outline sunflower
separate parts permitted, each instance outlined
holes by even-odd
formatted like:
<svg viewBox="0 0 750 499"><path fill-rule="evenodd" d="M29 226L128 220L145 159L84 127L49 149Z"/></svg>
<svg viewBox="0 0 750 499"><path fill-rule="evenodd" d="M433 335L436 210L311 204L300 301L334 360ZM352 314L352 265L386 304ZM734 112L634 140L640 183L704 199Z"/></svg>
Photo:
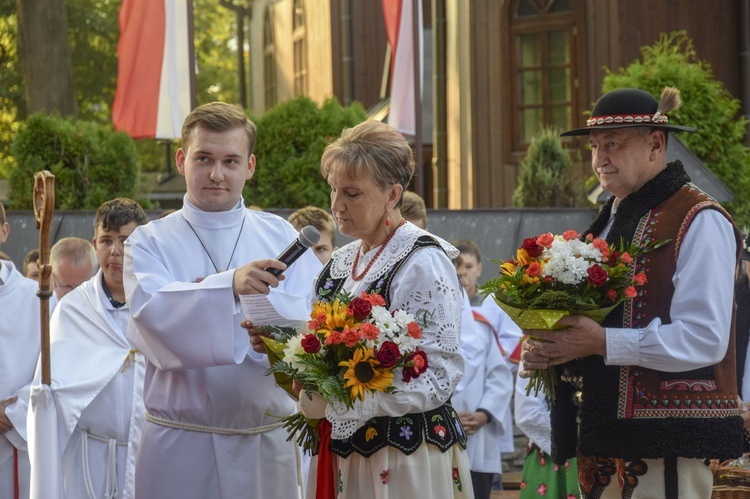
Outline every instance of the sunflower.
<svg viewBox="0 0 750 499"><path fill-rule="evenodd" d="M346 381L345 388L351 388L351 396L352 400L358 398L364 402L365 389L371 392L378 391L385 391L388 387L392 385L394 376L392 371L379 367L380 364L373 355L373 349L359 348L354 351L353 358L347 361L340 362L338 366L349 367L343 377Z"/></svg>

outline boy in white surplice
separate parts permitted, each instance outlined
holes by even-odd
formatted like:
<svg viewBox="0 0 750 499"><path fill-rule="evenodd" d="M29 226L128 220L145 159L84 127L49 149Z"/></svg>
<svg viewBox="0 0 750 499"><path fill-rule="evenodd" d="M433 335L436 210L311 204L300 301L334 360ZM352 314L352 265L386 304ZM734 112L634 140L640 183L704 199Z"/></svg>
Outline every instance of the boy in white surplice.
<svg viewBox="0 0 750 499"><path fill-rule="evenodd" d="M31 466L31 498L52 499L94 497L134 498L134 463L144 415L142 396L145 361L125 336L130 313L126 303L122 279L122 267L124 242L137 226L147 223L147 215L136 202L124 197L104 202L97 210L93 243L100 270L89 280L76 287L59 302L50 320L51 390L41 385L39 370L34 382L28 419Z"/></svg>

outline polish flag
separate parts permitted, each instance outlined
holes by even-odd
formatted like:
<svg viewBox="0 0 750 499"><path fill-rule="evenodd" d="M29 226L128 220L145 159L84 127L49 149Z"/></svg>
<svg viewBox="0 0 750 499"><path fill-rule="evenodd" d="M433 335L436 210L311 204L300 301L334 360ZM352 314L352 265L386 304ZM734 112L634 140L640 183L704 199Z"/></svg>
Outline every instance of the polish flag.
<svg viewBox="0 0 750 499"><path fill-rule="evenodd" d="M423 57L422 52L423 40L421 0L381 0L382 4L388 41L392 49L390 81L391 85L388 124L407 135L416 135L414 76L415 55L413 29L413 2L417 1L417 9L419 32L419 46L417 51L418 55L420 80L419 84L420 100L422 92L422 73Z"/></svg>
<svg viewBox="0 0 750 499"><path fill-rule="evenodd" d="M123 0L119 14L120 37L118 44L118 73L117 86L113 106L113 122L116 129L124 131L134 138L152 138L169 139L180 138L183 121L192 109L191 98L192 94L190 72L193 67L190 60L189 0Z"/></svg>

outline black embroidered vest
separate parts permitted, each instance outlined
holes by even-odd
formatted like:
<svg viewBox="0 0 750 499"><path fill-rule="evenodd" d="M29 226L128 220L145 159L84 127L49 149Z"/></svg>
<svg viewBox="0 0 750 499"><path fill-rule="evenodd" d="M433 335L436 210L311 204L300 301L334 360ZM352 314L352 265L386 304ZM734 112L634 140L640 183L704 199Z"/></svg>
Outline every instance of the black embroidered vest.
<svg viewBox="0 0 750 499"><path fill-rule="evenodd" d="M558 382L556 400L552 407L552 430L553 458L558 464L577 454L628 460L671 457L728 459L742 454L742 422L738 412L735 365L734 330L732 326L727 354L719 364L688 372L670 373L634 366L606 366L601 356L592 356L567 363L557 372L569 379L578 379L578 388L566 382ZM643 256L634 262L634 272L645 272L648 281L636 298L627 301L610 313L602 324L606 327L642 328L658 316L664 325L671 322L669 311L674 289L672 279L684 234L697 213L704 209L715 209L731 221L729 215L712 199L692 184L678 160L634 193L621 201L606 240L611 244L622 240L640 245L652 240L671 240L668 244ZM599 234L608 222L612 204L611 199L587 233ZM582 391L581 407L576 407L574 396L577 389ZM735 229L738 251L740 234Z"/></svg>
<svg viewBox="0 0 750 499"><path fill-rule="evenodd" d="M414 452L424 441L437 447L441 452L445 452L457 443L466 448L466 435L456 412L449 401L436 409L422 413L412 413L397 417L378 417L370 419L350 437L343 440L331 439L330 451L344 458L356 452L365 457L369 457L377 451L386 446L394 447L408 455ZM368 288L367 293L379 293L386 300L386 308L390 309L390 291L391 285L401 266L420 248L431 246L440 248L439 244L428 236L421 236L415 243L407 255L387 270L385 274ZM346 278L333 279L330 274L332 262L330 260L319 276L316 285L317 299L322 300L334 296L341 291Z"/></svg>

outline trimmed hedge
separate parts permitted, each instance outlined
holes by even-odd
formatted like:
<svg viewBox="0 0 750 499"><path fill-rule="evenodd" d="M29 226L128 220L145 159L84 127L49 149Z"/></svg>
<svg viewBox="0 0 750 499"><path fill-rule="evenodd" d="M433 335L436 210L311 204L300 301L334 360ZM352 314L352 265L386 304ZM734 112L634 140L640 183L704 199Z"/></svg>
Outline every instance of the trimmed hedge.
<svg viewBox="0 0 750 499"><path fill-rule="evenodd" d="M279 104L255 120L258 130L255 152L257 163L255 174L243 191L246 203L264 208L299 208L310 205L328 209L330 202L330 188L320 173L320 159L327 144L339 137L344 128L352 127L366 119L366 112L358 102L345 108L334 98L328 99L320 106L306 97L298 97Z"/></svg>
<svg viewBox="0 0 750 499"><path fill-rule="evenodd" d="M11 172L9 179L9 208L14 209L33 209L33 177L36 172L47 169L55 175L55 187L56 207L61 210L80 209L96 210L104 201L120 196L135 199L140 170L138 156L133 140L124 132L116 132L109 126L52 115L37 113L29 117L20 127L11 149L17 165Z"/></svg>

